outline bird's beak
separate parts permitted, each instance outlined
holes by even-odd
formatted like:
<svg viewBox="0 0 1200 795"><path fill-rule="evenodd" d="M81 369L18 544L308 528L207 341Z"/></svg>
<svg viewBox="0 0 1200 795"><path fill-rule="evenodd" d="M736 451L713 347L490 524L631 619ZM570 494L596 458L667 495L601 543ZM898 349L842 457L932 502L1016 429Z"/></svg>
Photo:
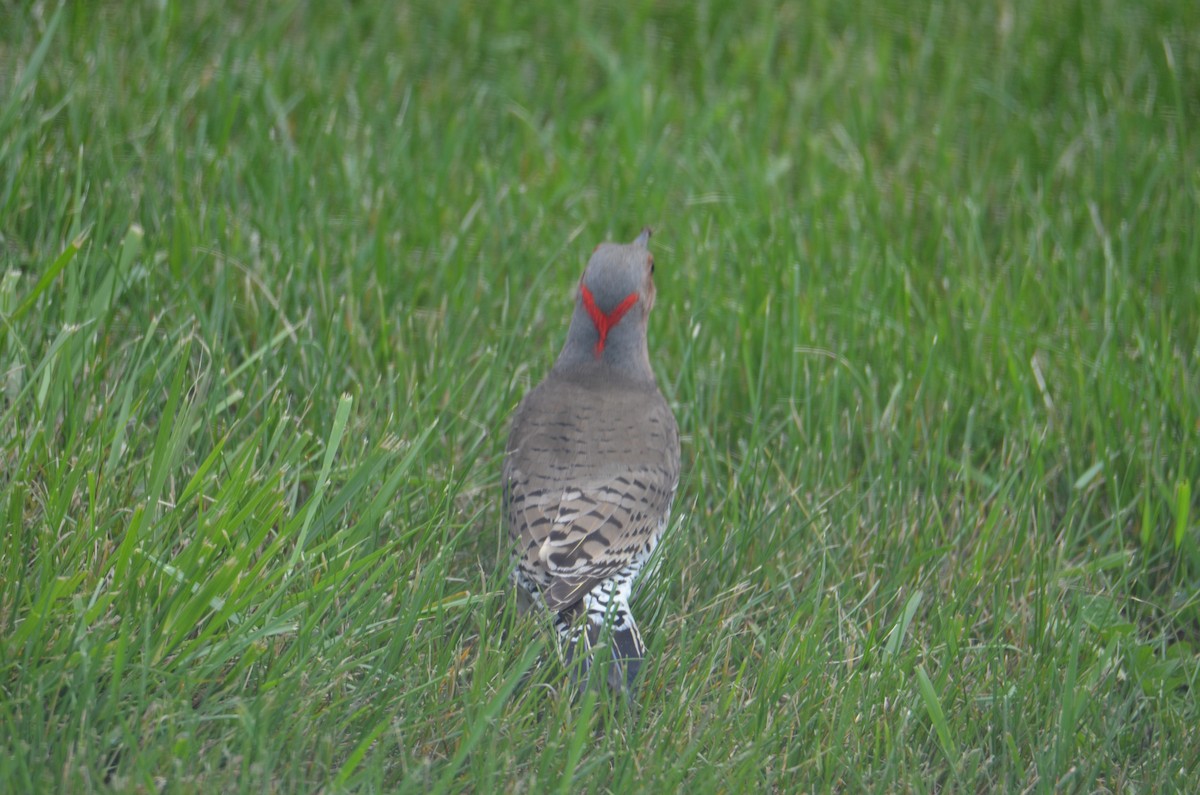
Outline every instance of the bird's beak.
<svg viewBox="0 0 1200 795"><path fill-rule="evenodd" d="M650 226L645 226L637 238L633 241L633 245L639 246L643 248L647 248L649 239L652 234L652 230Z"/></svg>

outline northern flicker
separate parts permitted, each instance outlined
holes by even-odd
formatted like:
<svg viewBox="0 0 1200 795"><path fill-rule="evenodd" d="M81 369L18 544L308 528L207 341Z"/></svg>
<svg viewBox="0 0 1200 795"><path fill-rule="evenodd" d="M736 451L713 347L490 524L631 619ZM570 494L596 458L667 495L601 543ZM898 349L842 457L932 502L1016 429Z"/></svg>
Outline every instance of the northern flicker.
<svg viewBox="0 0 1200 795"><path fill-rule="evenodd" d="M566 342L549 375L521 401L514 415L503 467L504 502L515 561L512 581L534 601L550 611L575 675L587 679L593 648L607 639L612 650L605 678L612 689L630 694L646 649L629 606L632 586L663 535L678 482L680 457L677 423L651 371L647 343L647 320L655 299L654 260L647 247L651 231L647 227L630 245L600 244L594 251L579 282Z"/></svg>

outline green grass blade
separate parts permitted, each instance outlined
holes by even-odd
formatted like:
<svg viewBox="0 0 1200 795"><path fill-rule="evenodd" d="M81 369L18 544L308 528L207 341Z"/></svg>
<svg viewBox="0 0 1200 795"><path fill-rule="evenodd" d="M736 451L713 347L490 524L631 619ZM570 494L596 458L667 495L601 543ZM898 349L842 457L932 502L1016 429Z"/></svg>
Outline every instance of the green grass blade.
<svg viewBox="0 0 1200 795"><path fill-rule="evenodd" d="M353 400L349 395L343 395L338 403L337 410L326 445L321 467L313 493L306 506L303 521L298 530L287 568L292 571L303 557L310 528L320 506L328 485L328 478L347 425Z"/></svg>
<svg viewBox="0 0 1200 795"><path fill-rule="evenodd" d="M959 750L956 744L936 690L923 666L918 665L915 672L917 678L918 690L923 704L937 735L940 746L952 770L957 770L960 758Z"/></svg>

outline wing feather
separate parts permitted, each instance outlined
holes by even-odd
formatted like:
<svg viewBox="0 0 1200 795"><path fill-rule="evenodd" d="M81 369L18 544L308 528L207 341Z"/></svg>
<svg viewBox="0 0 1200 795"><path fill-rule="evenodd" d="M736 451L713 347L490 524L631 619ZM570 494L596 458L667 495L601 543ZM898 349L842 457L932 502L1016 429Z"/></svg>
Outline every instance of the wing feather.
<svg viewBox="0 0 1200 795"><path fill-rule="evenodd" d="M516 414L505 457L503 479L509 529L521 569L538 583L547 606L556 612L568 608L593 587L631 563L654 543L667 519L679 476L679 441L674 419L662 398L580 389L556 393L552 402L540 386L523 401Z"/></svg>

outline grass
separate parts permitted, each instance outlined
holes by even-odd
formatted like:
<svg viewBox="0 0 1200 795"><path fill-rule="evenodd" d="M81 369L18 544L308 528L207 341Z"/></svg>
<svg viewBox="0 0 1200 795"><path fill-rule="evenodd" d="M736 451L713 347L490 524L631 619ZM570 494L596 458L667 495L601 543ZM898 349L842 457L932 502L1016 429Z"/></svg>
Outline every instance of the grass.
<svg viewBox="0 0 1200 795"><path fill-rule="evenodd" d="M0 3L0 715L0 792L603 791L1186 791L1200 774L1200 230L1200 6L1190 2L794 3L671 2L588 6L512 2ZM572 287L596 242L629 238L652 223L660 300L651 325L654 364L683 432L685 468L657 589L638 603L651 653L635 710L595 697L570 701L544 625L518 620L500 559L499 464L511 408L546 371L563 336Z"/></svg>

